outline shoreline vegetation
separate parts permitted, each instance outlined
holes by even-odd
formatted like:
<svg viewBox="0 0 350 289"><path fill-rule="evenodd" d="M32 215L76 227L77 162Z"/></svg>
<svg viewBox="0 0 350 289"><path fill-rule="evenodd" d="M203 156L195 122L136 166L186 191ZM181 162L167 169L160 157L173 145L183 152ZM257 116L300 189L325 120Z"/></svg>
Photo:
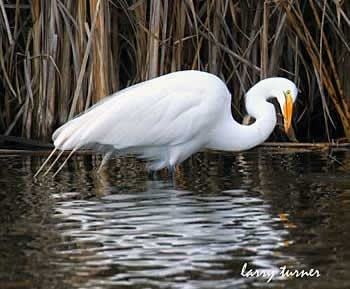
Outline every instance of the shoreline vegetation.
<svg viewBox="0 0 350 289"><path fill-rule="evenodd" d="M51 152L54 148L53 144L36 140L13 136L6 136L0 135L0 154L19 153L21 152L26 153L32 153L47 154ZM339 150L348 150L350 147L350 142L320 142L316 143L302 142L264 142L256 147L272 150L277 149L281 149L285 151L295 152L312 151L327 151L332 149L332 151ZM93 151L89 150L81 149L76 152L76 154L89 154ZM216 150L205 149L202 151L214 151ZM69 154L72 150L68 150L64 153ZM59 150L56 154L60 154Z"/></svg>
<svg viewBox="0 0 350 289"><path fill-rule="evenodd" d="M296 82L300 90L295 109L296 113L293 122L296 138L301 142L322 142L336 145L338 139L349 142L350 132L350 1L322 0L295 1L291 0L245 0L239 1L217 0L204 1L136 0L97 0L83 1L61 0L33 0L29 1L11 0L0 0L0 136L5 137L16 137L21 140L27 139L30 144L46 145L55 129L109 94L136 83L177 70L193 69L211 72L223 79L233 94L232 111L235 118L241 122L245 114L243 94L258 80L271 76L284 76Z"/></svg>

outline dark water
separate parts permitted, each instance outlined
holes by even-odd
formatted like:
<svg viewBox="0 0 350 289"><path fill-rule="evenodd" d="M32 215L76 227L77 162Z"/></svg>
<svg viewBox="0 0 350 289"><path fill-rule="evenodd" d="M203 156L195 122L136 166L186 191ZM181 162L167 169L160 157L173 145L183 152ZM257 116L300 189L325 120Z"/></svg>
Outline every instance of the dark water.
<svg viewBox="0 0 350 289"><path fill-rule="evenodd" d="M156 181L149 181L142 162L129 158L112 161L100 175L94 172L100 161L100 156L76 155L54 180L49 175L35 182L32 177L45 156L17 155L0 155L0 288L179 288L183 289L214 288L350 288L350 152L292 152L257 149L249 152L233 154L211 153L198 153L182 165L177 173L175 187L168 182L166 172L159 173ZM310 277L291 277L281 274L283 265L290 272L309 273ZM267 275L256 278L242 276L242 269L244 274L260 272Z"/></svg>

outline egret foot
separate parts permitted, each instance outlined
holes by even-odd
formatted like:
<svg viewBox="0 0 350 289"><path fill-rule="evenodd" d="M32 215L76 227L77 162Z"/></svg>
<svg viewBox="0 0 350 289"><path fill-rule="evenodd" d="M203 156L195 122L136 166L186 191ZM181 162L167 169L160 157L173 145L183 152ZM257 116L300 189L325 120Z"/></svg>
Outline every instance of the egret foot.
<svg viewBox="0 0 350 289"><path fill-rule="evenodd" d="M170 182L174 185L175 185L176 173L176 166L169 166L168 169L168 178L169 182Z"/></svg>

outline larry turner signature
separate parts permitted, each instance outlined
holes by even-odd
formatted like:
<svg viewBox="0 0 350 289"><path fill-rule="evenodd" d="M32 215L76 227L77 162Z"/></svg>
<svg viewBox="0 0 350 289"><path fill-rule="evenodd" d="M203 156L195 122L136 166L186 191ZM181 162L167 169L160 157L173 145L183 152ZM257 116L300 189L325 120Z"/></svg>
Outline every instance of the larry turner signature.
<svg viewBox="0 0 350 289"><path fill-rule="evenodd" d="M261 269L247 269L247 263L244 263L241 270L241 276L242 276L246 278L257 278L262 277L267 279L267 283L271 282L272 281L274 277L279 276L285 278L302 278L315 277L317 278L321 276L319 270L311 268L312 269L306 270L289 270L285 265L279 268L280 269L279 273L272 271L265 270Z"/></svg>

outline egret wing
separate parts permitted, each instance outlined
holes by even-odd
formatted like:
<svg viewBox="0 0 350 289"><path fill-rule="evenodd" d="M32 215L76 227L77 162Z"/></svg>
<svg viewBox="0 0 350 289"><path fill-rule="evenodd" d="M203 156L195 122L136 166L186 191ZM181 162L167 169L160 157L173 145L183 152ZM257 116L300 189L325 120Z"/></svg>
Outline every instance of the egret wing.
<svg viewBox="0 0 350 289"><path fill-rule="evenodd" d="M76 118L64 125L56 131L53 137L55 145L63 149L71 149L77 146L85 146L92 144L112 145L117 149L121 150L130 147L170 146L179 144L190 140L209 128L215 118L215 113L206 96L197 89L192 87L187 89L161 86L154 86L143 83L115 94L95 106L84 114Z"/></svg>

